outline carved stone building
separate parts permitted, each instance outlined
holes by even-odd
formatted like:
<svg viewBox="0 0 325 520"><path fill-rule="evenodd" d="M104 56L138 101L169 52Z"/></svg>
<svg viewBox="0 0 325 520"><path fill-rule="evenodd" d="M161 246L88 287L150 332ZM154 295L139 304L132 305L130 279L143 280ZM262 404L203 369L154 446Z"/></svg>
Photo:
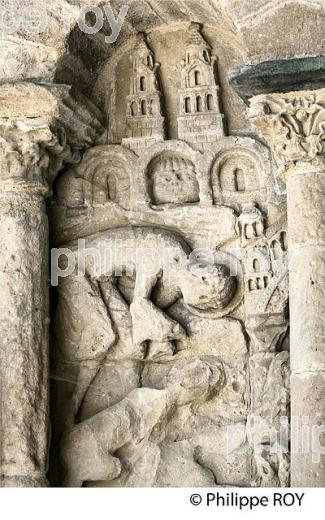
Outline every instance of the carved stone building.
<svg viewBox="0 0 325 520"><path fill-rule="evenodd" d="M217 60L216 56L212 55L210 46L203 38L200 25L196 23L192 23L189 28L188 42L186 48L186 56L182 64L181 77L180 102L180 115L178 119L178 138L203 149L224 135L223 122L223 114L220 113L219 100L219 91L220 87L216 84L216 66Z"/></svg>
<svg viewBox="0 0 325 520"><path fill-rule="evenodd" d="M130 93L127 99L127 120L126 124L127 138L123 139L122 143L126 146L137 151L147 147L164 138L164 118L162 115L162 95L160 91L158 72L159 64L155 63L153 54L148 47L146 42L145 35L140 33L137 37L137 41L134 48L132 72L130 80Z"/></svg>
<svg viewBox="0 0 325 520"><path fill-rule="evenodd" d="M176 0L124 2L129 7L115 42L109 44L111 30L106 20L100 32L87 35L78 24L80 1L60 1L50 8L47 30L37 34L22 28L13 35L3 35L0 65L0 309L0 486L74 486L78 487L325 486L324 455L315 461L314 444L301 453L302 420L307 417L310 431L320 433L325 420L324 341L324 216L323 205L324 179L325 64L322 25L325 19L324 2L261 0ZM60 24L61 8L70 5L70 34ZM121 2L111 1L116 18ZM290 29L284 21L291 17L295 22Z"/></svg>

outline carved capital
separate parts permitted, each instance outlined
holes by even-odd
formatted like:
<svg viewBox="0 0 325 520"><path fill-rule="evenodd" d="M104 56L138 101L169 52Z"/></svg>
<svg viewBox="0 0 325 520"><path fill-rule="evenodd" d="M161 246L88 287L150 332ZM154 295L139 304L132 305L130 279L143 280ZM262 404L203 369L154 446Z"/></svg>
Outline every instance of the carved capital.
<svg viewBox="0 0 325 520"><path fill-rule="evenodd" d="M53 180L65 163L75 164L81 159L82 153L86 148L98 142L98 137L103 134L100 112L88 101L81 99L76 99L69 86L63 85L40 85L32 83L14 83L0 86L0 190L15 189L30 191L38 191L45 193L49 191Z"/></svg>
<svg viewBox="0 0 325 520"><path fill-rule="evenodd" d="M265 139L272 149L279 171L280 179L285 180L292 171L324 170L325 134L325 88L320 90L295 92L282 94L264 94L253 97L250 102L249 115L257 130Z"/></svg>

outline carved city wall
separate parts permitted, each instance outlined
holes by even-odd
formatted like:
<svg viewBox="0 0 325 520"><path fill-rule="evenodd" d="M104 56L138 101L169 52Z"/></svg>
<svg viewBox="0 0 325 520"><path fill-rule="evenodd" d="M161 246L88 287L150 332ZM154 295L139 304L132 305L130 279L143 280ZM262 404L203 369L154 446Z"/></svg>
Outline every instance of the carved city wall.
<svg viewBox="0 0 325 520"><path fill-rule="evenodd" d="M240 60L236 46L227 48L206 35L205 27L193 22L187 26L135 36L104 66L96 88L107 113L107 142L88 150L79 164L63 172L56 181L50 213L53 246L67 248L76 256L81 241L92 254L86 258L83 275L72 273L59 279L53 309L51 353L52 401L52 440L50 478L53 484L68 486L289 486L289 457L279 436L289 409L287 231L285 199L273 173L275 168L268 148L253 135L242 104L224 80L222 63ZM96 270L94 255L100 258L118 242L120 250L108 266ZM144 270L142 251L150 252L155 260L148 271ZM173 251L166 261L166 251Z"/></svg>

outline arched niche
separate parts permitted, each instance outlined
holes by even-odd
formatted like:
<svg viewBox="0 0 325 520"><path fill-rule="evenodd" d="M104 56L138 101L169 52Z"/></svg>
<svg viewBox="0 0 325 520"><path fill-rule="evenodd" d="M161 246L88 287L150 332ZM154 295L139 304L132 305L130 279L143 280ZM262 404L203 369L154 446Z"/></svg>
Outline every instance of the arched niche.
<svg viewBox="0 0 325 520"><path fill-rule="evenodd" d="M246 202L267 187L264 184L265 175L264 170L263 160L255 150L238 146L223 151L217 156L212 166L211 173L211 181L214 203L227 202Z"/></svg>
<svg viewBox="0 0 325 520"><path fill-rule="evenodd" d="M152 159L147 168L147 181L149 196L152 203L157 204L173 203L177 204L192 203L197 203L200 199L200 190L194 163L187 157L171 151L167 151L160 154Z"/></svg>
<svg viewBox="0 0 325 520"><path fill-rule="evenodd" d="M127 151L117 146L104 146L97 147L86 154L84 159L78 168L78 174L83 180L83 194L85 203L92 206L105 204L109 202L114 202L127 209L132 204L131 173L134 168L134 162L132 166L132 152Z"/></svg>

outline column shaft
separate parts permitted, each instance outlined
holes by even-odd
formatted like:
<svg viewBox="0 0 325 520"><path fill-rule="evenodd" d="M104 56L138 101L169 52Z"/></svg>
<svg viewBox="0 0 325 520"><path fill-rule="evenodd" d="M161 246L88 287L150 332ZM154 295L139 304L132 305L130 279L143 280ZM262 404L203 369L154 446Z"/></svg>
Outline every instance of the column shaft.
<svg viewBox="0 0 325 520"><path fill-rule="evenodd" d="M298 487L318 487L325 486L325 442L325 428L320 426L325 424L325 270L325 213L324 208L325 168L323 172L294 173L290 175L287 185L288 210L289 250L291 338L291 365L292 369L291 386L292 406L291 404L292 446L291 466L292 470L291 485Z"/></svg>
<svg viewBox="0 0 325 520"><path fill-rule="evenodd" d="M46 479L48 448L48 277L48 227L45 209L44 196L40 193L18 188L1 190L0 185L0 320L1 324L0 353L0 487L19 486L25 487L46 485Z"/></svg>
<svg viewBox="0 0 325 520"><path fill-rule="evenodd" d="M275 174L278 189L283 192L286 187L288 212L290 324L291 381L291 486L325 487L325 284L325 99L325 61L323 57L307 56L303 58L288 59L257 64L232 72L232 83L239 94L249 101L249 116L258 132L271 147L276 165Z"/></svg>

